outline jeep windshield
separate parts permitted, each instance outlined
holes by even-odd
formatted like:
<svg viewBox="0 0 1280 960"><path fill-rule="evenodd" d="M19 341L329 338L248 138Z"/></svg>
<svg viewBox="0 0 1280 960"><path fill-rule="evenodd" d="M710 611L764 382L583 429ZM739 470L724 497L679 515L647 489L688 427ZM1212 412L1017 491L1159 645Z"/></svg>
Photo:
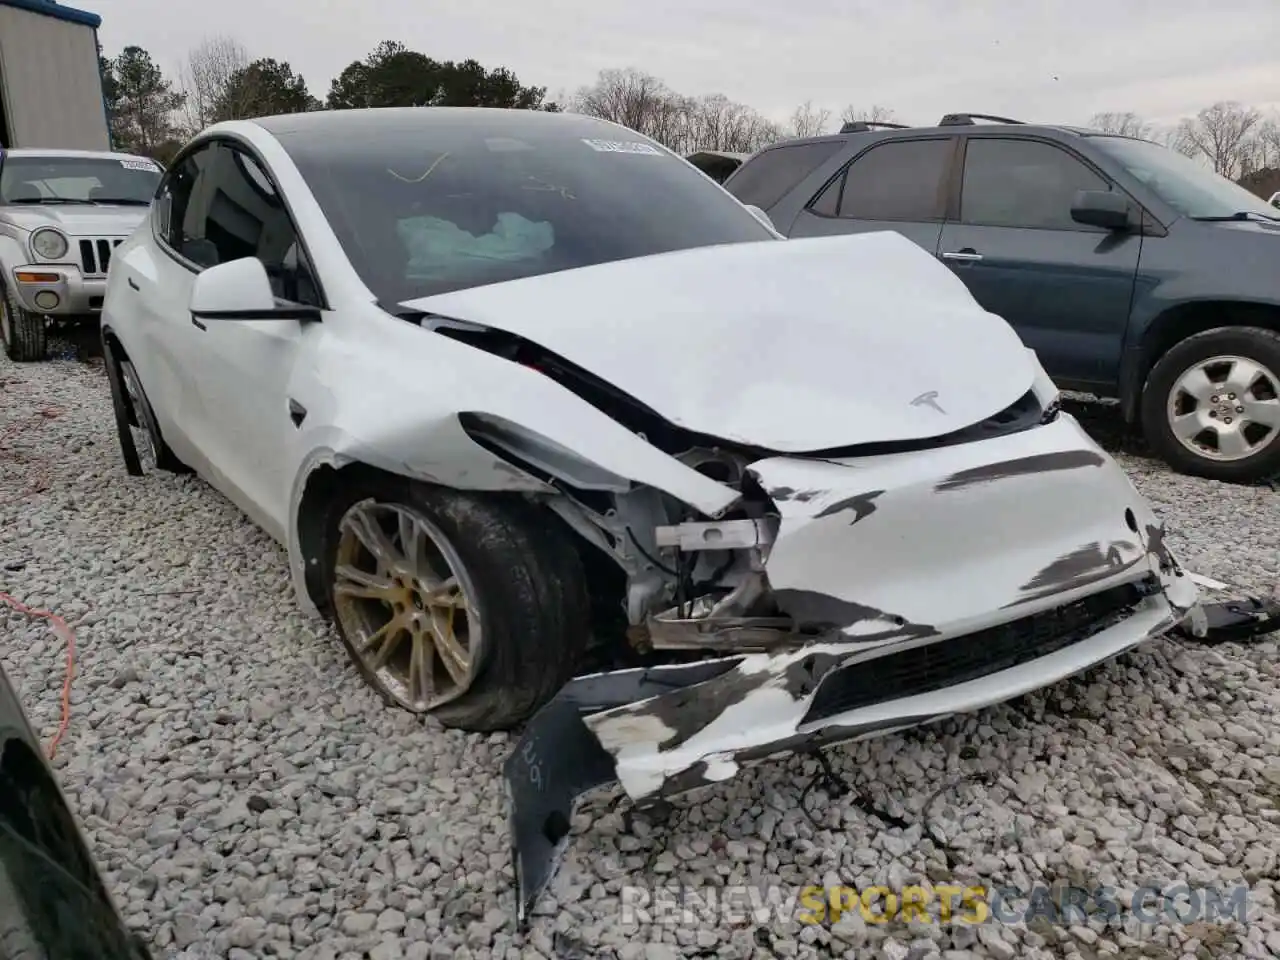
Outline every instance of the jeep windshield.
<svg viewBox="0 0 1280 960"><path fill-rule="evenodd" d="M277 135L308 184L358 274L385 307L439 293L618 260L702 246L777 239L750 212L691 164L631 131L589 118L508 111L455 114L440 108L405 115L335 118L322 131L300 121ZM332 127L351 126L350 135L336 135Z"/></svg>
<svg viewBox="0 0 1280 960"><path fill-rule="evenodd" d="M161 176L159 167L147 159L131 157L85 157L14 155L0 156L0 204L117 204L145 206L150 203Z"/></svg>
<svg viewBox="0 0 1280 960"><path fill-rule="evenodd" d="M1181 153L1152 142L1116 136L1095 136L1092 141L1099 149L1122 165L1128 172L1147 186L1171 207L1188 218L1200 220L1233 220L1248 219L1255 216L1272 220L1280 219L1280 211L1244 188L1221 176Z"/></svg>

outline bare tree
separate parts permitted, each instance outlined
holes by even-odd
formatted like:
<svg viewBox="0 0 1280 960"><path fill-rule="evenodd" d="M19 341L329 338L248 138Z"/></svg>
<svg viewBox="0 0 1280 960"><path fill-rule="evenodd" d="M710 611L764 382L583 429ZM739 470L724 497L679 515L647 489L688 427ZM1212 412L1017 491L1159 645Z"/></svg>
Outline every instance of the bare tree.
<svg viewBox="0 0 1280 960"><path fill-rule="evenodd" d="M205 40L190 52L180 74L180 87L185 96L184 120L189 133L195 133L214 122L216 110L225 97L232 78L250 64L247 50L235 38L221 35Z"/></svg>
<svg viewBox="0 0 1280 960"><path fill-rule="evenodd" d="M1261 160L1261 166L1265 168L1280 168L1280 116L1273 116L1258 126L1257 139L1260 146Z"/></svg>
<svg viewBox="0 0 1280 960"><path fill-rule="evenodd" d="M841 123L862 122L875 123L898 122L895 112L890 108L877 105L873 105L868 109L858 108L851 104L845 107L841 115Z"/></svg>
<svg viewBox="0 0 1280 960"><path fill-rule="evenodd" d="M776 125L750 107L731 100L723 94L708 94L690 101L685 140L680 146L682 152L688 153L699 149L751 153L781 138L782 132Z"/></svg>
<svg viewBox="0 0 1280 960"><path fill-rule="evenodd" d="M1134 112L1103 112L1094 114L1089 121L1089 126L1102 132L1117 135L1142 138L1149 138L1153 132L1153 127Z"/></svg>
<svg viewBox="0 0 1280 960"><path fill-rule="evenodd" d="M791 116L789 123L789 131L792 136L799 137L806 137L817 136L825 132L831 118L831 111L824 108L814 108L812 101L807 101L795 109Z"/></svg>
<svg viewBox="0 0 1280 960"><path fill-rule="evenodd" d="M580 88L571 105L575 111L615 122L652 137L668 145L668 139L680 132L676 129L684 119L682 115L687 105L682 98L657 78L635 68L602 70L592 86Z"/></svg>
<svg viewBox="0 0 1280 960"><path fill-rule="evenodd" d="M1215 172L1235 180L1248 171L1256 155L1256 129L1263 120L1259 110L1231 101L1220 101L1202 110L1193 118L1186 119L1179 125L1180 135L1187 145L1191 146L1211 164Z"/></svg>

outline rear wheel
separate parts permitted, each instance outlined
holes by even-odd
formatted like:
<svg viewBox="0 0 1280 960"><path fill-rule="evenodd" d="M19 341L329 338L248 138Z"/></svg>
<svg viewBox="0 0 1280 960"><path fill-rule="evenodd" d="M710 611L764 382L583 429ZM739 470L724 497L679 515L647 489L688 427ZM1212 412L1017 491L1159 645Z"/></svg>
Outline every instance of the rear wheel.
<svg viewBox="0 0 1280 960"><path fill-rule="evenodd" d="M121 452L128 474L140 477L158 469L176 473L186 473L190 470L178 459L163 438L132 362L118 353L119 348L104 339L103 346L104 358Z"/></svg>
<svg viewBox="0 0 1280 960"><path fill-rule="evenodd" d="M476 731L505 730L529 718L573 675L589 639L589 606L581 564L567 531L550 515L517 498L467 494L394 479L367 482L345 492L331 505L324 576L334 621L348 651L364 678L387 702L419 714L431 713L447 726Z"/></svg>
<svg viewBox="0 0 1280 960"><path fill-rule="evenodd" d="M0 338L4 344L7 356L16 362L28 362L44 360L47 354L47 325L44 317L25 310L19 303L15 294L5 284L0 284Z"/></svg>
<svg viewBox="0 0 1280 960"><path fill-rule="evenodd" d="M1245 483L1264 481L1280 475L1280 334L1270 330L1250 327L1221 327L1192 336L1171 348L1153 367L1142 397L1143 429L1155 451L1182 473L1230 482Z"/></svg>

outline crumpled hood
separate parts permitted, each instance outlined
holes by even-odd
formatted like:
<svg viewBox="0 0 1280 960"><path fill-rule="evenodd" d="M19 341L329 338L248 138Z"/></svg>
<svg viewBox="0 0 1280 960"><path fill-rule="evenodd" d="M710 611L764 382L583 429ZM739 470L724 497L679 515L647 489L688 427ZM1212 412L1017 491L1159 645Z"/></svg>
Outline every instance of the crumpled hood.
<svg viewBox="0 0 1280 960"><path fill-rule="evenodd" d="M28 231L51 226L60 229L69 236L82 237L113 237L130 235L148 214L149 207L122 205L82 206L31 205L27 207L9 206L0 211L0 218Z"/></svg>
<svg viewBox="0 0 1280 960"><path fill-rule="evenodd" d="M781 452L803 452L856 444L935 437L972 425L1005 409L1031 389L1037 370L1034 359L1004 320L982 309L952 272L899 233L882 233L721 245L608 263L407 301L405 307L503 330L535 342L613 384L673 423L694 432Z"/></svg>

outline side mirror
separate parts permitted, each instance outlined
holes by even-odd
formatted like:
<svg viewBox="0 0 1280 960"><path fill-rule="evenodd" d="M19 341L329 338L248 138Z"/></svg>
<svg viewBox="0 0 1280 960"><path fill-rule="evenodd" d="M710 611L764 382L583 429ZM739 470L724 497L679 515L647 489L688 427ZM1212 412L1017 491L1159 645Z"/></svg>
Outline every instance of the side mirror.
<svg viewBox="0 0 1280 960"><path fill-rule="evenodd" d="M776 228L767 214L763 209L755 205L749 204L746 207L760 222L772 231L777 233Z"/></svg>
<svg viewBox="0 0 1280 960"><path fill-rule="evenodd" d="M189 306L193 320L277 320L320 321L320 311L315 307L278 306L264 263L255 257L247 257L209 267L197 274L193 285Z"/></svg>
<svg viewBox="0 0 1280 960"><path fill-rule="evenodd" d="M1123 231L1131 228L1129 201L1119 192L1082 190L1076 192L1071 209L1071 216L1075 222L1114 231Z"/></svg>

